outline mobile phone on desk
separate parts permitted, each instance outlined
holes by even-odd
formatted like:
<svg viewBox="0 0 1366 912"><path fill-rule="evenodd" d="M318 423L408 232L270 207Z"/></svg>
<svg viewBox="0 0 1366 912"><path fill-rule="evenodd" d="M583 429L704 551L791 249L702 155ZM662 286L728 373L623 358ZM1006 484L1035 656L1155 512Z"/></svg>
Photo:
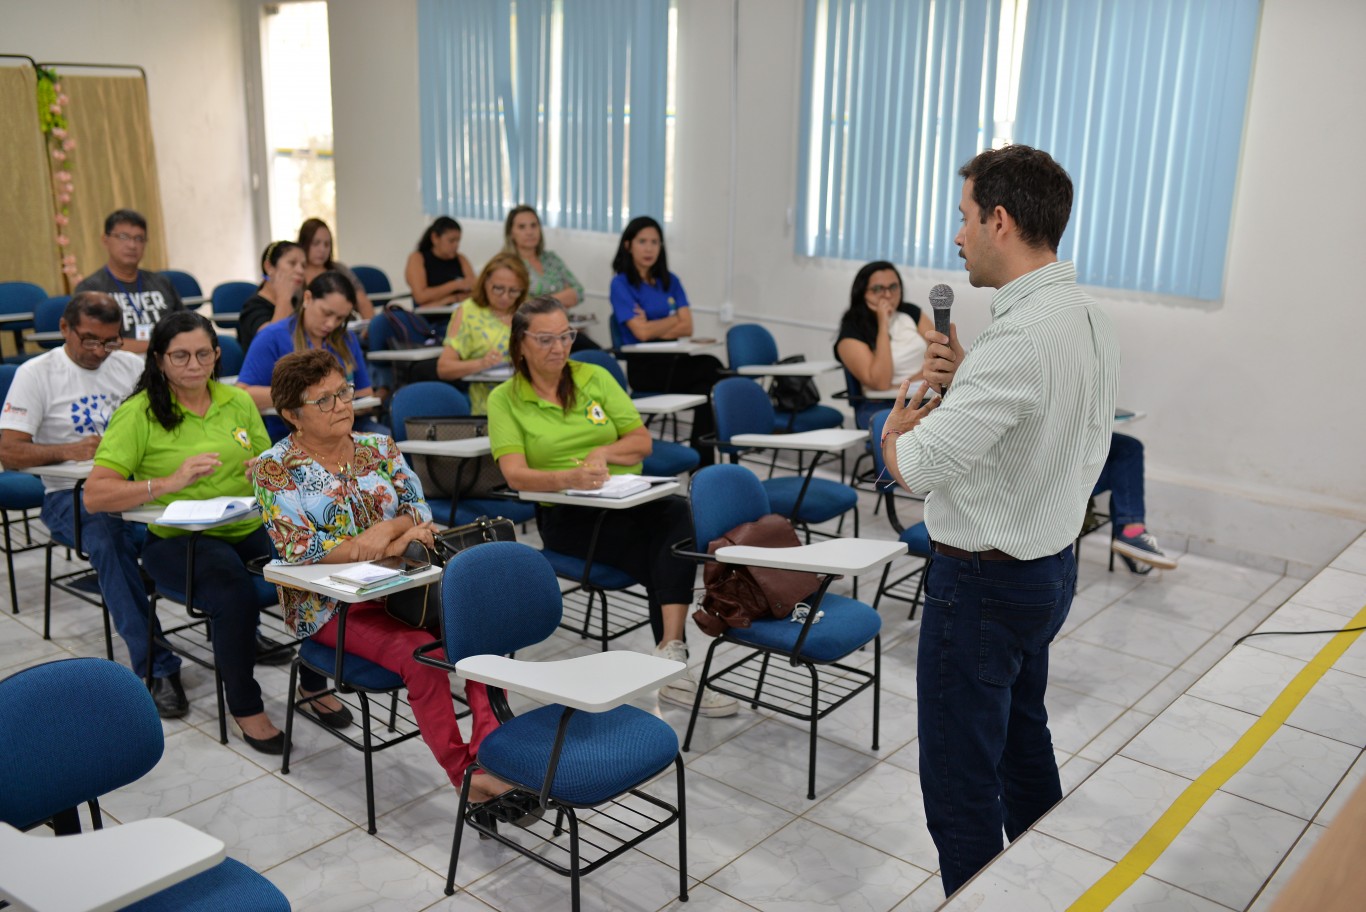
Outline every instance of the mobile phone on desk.
<svg viewBox="0 0 1366 912"><path fill-rule="evenodd" d="M378 566L398 571L406 575L410 575L428 569L431 565L428 559L417 558L406 554L383 558L373 562Z"/></svg>

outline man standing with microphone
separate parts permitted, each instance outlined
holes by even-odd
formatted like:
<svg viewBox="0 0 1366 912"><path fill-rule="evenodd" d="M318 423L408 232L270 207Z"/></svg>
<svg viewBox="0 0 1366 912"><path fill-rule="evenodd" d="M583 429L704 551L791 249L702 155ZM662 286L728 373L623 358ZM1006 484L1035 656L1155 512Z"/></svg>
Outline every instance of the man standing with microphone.
<svg viewBox="0 0 1366 912"><path fill-rule="evenodd" d="M945 893L950 895L1002 850L1002 832L1013 841L1062 797L1044 703L1049 645L1068 615L1077 573L1072 546L1109 448L1120 363L1112 322L1076 284L1075 265L1057 260L1057 247L1069 219L1073 193L1070 177L1047 153L1018 144L981 153L964 166L959 246L972 286L998 288L991 305L992 321L966 354L953 332L929 334L924 375L945 397L917 407L906 404L904 384L881 441L887 466L906 489L926 494L925 521L935 550L927 574L917 670L920 773L928 827L938 849Z"/></svg>

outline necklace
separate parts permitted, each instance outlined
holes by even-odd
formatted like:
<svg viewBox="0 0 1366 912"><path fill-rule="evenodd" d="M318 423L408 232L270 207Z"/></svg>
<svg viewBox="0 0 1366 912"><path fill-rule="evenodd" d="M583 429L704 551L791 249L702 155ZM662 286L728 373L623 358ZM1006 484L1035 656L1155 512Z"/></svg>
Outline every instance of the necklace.
<svg viewBox="0 0 1366 912"><path fill-rule="evenodd" d="M306 454L325 469L330 471L334 474L351 474L351 460L354 455L354 444L348 440L339 448L338 452L345 451L347 455L343 457L332 455L323 455L322 451L311 446L296 438L296 441ZM330 470L329 466L336 466Z"/></svg>

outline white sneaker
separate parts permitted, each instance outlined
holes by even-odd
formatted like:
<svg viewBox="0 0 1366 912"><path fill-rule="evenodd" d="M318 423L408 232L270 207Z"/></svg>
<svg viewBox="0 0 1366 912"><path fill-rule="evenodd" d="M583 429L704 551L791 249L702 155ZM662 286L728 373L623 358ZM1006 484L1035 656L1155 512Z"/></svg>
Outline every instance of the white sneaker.
<svg viewBox="0 0 1366 912"><path fill-rule="evenodd" d="M682 678L676 679L664 685L659 692L659 700L691 710L696 699L697 683L690 668ZM710 717L726 717L738 713L738 704L736 700L707 688L703 693L699 709L699 715ZM688 655L684 642L675 640L654 649L654 655L687 664Z"/></svg>

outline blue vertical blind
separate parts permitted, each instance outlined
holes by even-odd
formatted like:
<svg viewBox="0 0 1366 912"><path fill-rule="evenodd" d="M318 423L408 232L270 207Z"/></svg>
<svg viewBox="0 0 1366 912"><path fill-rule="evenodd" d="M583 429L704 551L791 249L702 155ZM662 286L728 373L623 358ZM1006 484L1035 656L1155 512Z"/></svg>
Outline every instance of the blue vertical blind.
<svg viewBox="0 0 1366 912"><path fill-rule="evenodd" d="M546 224L615 232L634 214L662 216L664 203L669 0L419 0L419 66L423 153L423 197L427 211L499 220L511 205L523 202L536 206Z"/></svg>
<svg viewBox="0 0 1366 912"><path fill-rule="evenodd" d="M1000 85L1018 85L1015 120L996 136L996 120L1012 99L994 99L998 62L998 34L1003 28L998 0L805 0L805 58L797 197L799 254L852 259L886 258L920 267L958 268L953 241L960 184L955 171L979 150L1013 140L1047 150L1070 172L1077 190L1072 218L1059 255L1076 261L1081 282L1088 284L1211 300L1221 297L1238 163L1260 7L1259 0L1036 0L1016 6L1026 19L1019 72Z"/></svg>
<svg viewBox="0 0 1366 912"><path fill-rule="evenodd" d="M1060 247L1060 257L1075 259L1082 283L1211 300L1221 298L1237 169L1259 11L1259 0L1079 0L1035 1L1029 7L1015 135L1017 141L1048 150L1072 175L1076 190L1072 221Z"/></svg>
<svg viewBox="0 0 1366 912"><path fill-rule="evenodd" d="M805 66L803 76L797 203L798 254L853 259L889 259L923 267L956 268L958 167L991 142L985 129L993 120L999 0L807 0L805 11Z"/></svg>

